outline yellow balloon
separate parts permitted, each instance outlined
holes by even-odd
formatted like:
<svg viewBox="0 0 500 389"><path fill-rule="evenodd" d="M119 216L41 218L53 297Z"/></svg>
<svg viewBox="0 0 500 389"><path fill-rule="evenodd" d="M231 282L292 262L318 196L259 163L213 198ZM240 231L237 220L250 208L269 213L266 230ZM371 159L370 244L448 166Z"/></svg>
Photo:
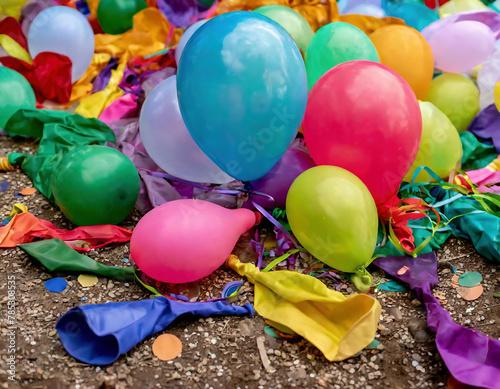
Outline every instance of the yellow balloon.
<svg viewBox="0 0 500 389"><path fill-rule="evenodd" d="M427 102L419 102L422 118L422 135L418 153L414 162L403 180L410 182L416 169L421 166L427 166L437 174L440 178L447 178L452 170L461 166L461 161L463 152L461 140L455 128L447 116L443 113L431 103ZM428 173L422 170L415 179L415 182L429 182L431 178Z"/></svg>
<svg viewBox="0 0 500 389"><path fill-rule="evenodd" d="M369 36L377 50L380 57L380 62L395 71L405 79L413 90L418 99L424 98L428 91L433 77L434 67L434 61L432 51L430 46L424 37L415 29L405 25L388 25L377 30Z"/></svg>
<svg viewBox="0 0 500 389"><path fill-rule="evenodd" d="M499 82L495 85L494 90L494 102L496 107L500 112L500 82Z"/></svg>
<svg viewBox="0 0 500 389"><path fill-rule="evenodd" d="M478 10L486 10L484 11L491 10L479 0L451 0L439 7L439 13L442 18L460 12Z"/></svg>
<svg viewBox="0 0 500 389"><path fill-rule="evenodd" d="M433 79L428 93L424 100L432 103L448 117L459 132L466 130L469 125L479 111L479 90L469 78L459 74L446 73Z"/></svg>
<svg viewBox="0 0 500 389"><path fill-rule="evenodd" d="M286 210L289 223L293 232L299 241L313 256L330 266L341 271L353 272L361 266L369 264L376 245L378 226L378 219L376 205L369 191L362 181L353 174L341 168L332 166L317 166L302 173L293 183L287 195Z"/></svg>

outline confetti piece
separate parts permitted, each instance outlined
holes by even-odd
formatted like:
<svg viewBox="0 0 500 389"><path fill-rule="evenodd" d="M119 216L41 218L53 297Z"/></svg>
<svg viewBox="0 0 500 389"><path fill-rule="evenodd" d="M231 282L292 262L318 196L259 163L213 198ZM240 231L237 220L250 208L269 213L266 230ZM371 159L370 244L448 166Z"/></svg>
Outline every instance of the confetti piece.
<svg viewBox="0 0 500 389"><path fill-rule="evenodd" d="M376 339L375 339L366 347L369 349L375 349L380 345L380 341L379 341Z"/></svg>
<svg viewBox="0 0 500 389"><path fill-rule="evenodd" d="M497 298L500 297L500 293L493 293L493 297Z"/></svg>
<svg viewBox="0 0 500 389"><path fill-rule="evenodd" d="M5 191L8 187L9 186L7 182L3 181L1 181L0 188L0 192L1 192Z"/></svg>
<svg viewBox="0 0 500 389"><path fill-rule="evenodd" d="M468 288L474 287L478 285L482 282L483 279L481 274L477 272L466 272L460 276L458 280L458 284L462 287L470 287Z"/></svg>
<svg viewBox="0 0 500 389"><path fill-rule="evenodd" d="M36 188L25 188L18 192L20 195L27 196L34 194L37 190Z"/></svg>
<svg viewBox="0 0 500 389"><path fill-rule="evenodd" d="M378 289L387 291L396 292L401 292L406 290L406 288L403 284L393 280L391 280L378 286Z"/></svg>
<svg viewBox="0 0 500 389"><path fill-rule="evenodd" d="M480 283L479 285L472 287L464 287L458 286L457 291L461 297L468 301L476 300L478 298L483 294L483 287Z"/></svg>
<svg viewBox="0 0 500 389"><path fill-rule="evenodd" d="M459 277L458 275L454 275L451 280L451 284L453 288L457 288L459 285L458 283Z"/></svg>
<svg viewBox="0 0 500 389"><path fill-rule="evenodd" d="M268 335L274 338L280 338L280 336L275 332L273 328L269 326L265 326L264 328L264 332Z"/></svg>
<svg viewBox="0 0 500 389"><path fill-rule="evenodd" d="M98 279L97 277L93 275L82 274L78 276L78 281L82 287L90 287L95 285L98 283Z"/></svg>
<svg viewBox="0 0 500 389"><path fill-rule="evenodd" d="M82 296L81 301L86 301L87 299L87 297L83 297Z"/></svg>
<svg viewBox="0 0 500 389"><path fill-rule="evenodd" d="M127 258L123 258L123 262L128 263L129 263L129 259Z"/></svg>
<svg viewBox="0 0 500 389"><path fill-rule="evenodd" d="M67 286L67 282L64 278L60 277L56 277L48 280L44 283L45 288L49 291L52 292L59 293L63 291Z"/></svg>
<svg viewBox="0 0 500 389"><path fill-rule="evenodd" d="M152 348L153 354L161 360L168 361L176 358L182 351L182 343L180 339L174 335L170 334L161 334L154 342Z"/></svg>
<svg viewBox="0 0 500 389"><path fill-rule="evenodd" d="M397 274L399 275L403 275L410 269L406 266L403 266L402 268L398 270Z"/></svg>

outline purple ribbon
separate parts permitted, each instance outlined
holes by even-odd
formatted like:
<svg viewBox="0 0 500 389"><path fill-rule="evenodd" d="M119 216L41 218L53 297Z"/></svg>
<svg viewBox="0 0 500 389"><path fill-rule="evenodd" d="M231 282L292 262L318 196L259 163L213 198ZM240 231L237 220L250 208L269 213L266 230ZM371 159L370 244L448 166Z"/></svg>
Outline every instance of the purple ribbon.
<svg viewBox="0 0 500 389"><path fill-rule="evenodd" d="M500 389L500 341L492 339L472 329L463 327L455 323L448 312L440 306L439 301L432 295L431 288L438 283L436 254L432 252L427 254L422 254L416 258L408 257L400 257L378 258L372 263L401 281L409 284L410 288L416 291L418 298L424 303L427 310L427 324L430 330L436 333L436 346L443 360L453 377L460 382L471 386L492 389ZM398 270L405 266L409 269L403 275L398 275Z"/></svg>

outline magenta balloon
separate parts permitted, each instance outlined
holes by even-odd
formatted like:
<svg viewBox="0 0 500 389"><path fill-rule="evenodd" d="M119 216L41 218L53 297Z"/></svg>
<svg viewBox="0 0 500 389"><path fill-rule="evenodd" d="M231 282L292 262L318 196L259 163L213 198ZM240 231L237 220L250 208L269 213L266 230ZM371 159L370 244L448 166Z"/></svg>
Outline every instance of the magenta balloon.
<svg viewBox="0 0 500 389"><path fill-rule="evenodd" d="M133 259L140 270L153 279L167 283L185 283L195 281L210 274L223 264L234 248L241 234L252 228L255 223L256 218L254 213L247 209L240 209L230 210L203 200L181 199L162 204L146 214L139 222L133 232L130 245L130 252Z"/></svg>
<svg viewBox="0 0 500 389"><path fill-rule="evenodd" d="M292 183L300 174L316 165L306 150L293 146L291 146L285 153L275 166L265 175L259 179L250 182L253 190L267 194L273 197L275 201L263 196L256 195L251 198L264 208L272 210L277 207L285 210L287 193Z"/></svg>
<svg viewBox="0 0 500 389"><path fill-rule="evenodd" d="M469 73L477 66L481 64L493 52L495 45L495 36L491 29L483 23L475 21L461 21L444 27L439 30L428 40L433 53L436 67L442 71L454 73Z"/></svg>

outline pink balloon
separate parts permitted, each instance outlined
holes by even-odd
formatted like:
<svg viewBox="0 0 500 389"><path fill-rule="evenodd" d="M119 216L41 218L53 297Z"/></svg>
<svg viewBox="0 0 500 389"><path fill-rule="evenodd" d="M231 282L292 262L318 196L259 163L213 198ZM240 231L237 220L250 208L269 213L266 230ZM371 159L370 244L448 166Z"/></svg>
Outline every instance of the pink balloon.
<svg viewBox="0 0 500 389"><path fill-rule="evenodd" d="M461 21L444 27L439 30L431 37L429 41L434 57L436 67L441 70L446 72L459 73L463 72L467 73L472 71L474 67L479 65L493 52L495 45L495 36L491 29L483 23L475 21Z"/></svg>
<svg viewBox="0 0 500 389"><path fill-rule="evenodd" d="M131 256L139 268L147 275L159 281L170 283L183 283L195 281L208 275L220 267L231 253L241 234L247 231L255 224L256 218L254 212L247 209L240 209L232 210L201 200L183 199L169 202L162 205L147 213L140 221L134 230L131 240Z"/></svg>

